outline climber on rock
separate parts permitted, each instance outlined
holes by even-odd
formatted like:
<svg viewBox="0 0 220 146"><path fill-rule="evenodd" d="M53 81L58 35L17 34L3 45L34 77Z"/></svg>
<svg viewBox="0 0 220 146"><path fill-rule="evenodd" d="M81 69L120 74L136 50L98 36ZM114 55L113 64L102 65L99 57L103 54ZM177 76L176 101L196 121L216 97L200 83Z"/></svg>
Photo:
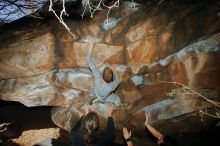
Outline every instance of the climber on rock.
<svg viewBox="0 0 220 146"><path fill-rule="evenodd" d="M112 69L109 67L105 67L102 74L94 63L92 59L92 53L95 42L93 39L90 39L89 42L89 51L87 55L87 61L90 68L93 74L94 78L94 91L97 98L91 103L94 103L98 101L105 103L112 103L116 105L116 106L120 106L121 104L120 98L113 93L115 91L119 84L120 83L118 74L117 73L115 66L112 67Z"/></svg>

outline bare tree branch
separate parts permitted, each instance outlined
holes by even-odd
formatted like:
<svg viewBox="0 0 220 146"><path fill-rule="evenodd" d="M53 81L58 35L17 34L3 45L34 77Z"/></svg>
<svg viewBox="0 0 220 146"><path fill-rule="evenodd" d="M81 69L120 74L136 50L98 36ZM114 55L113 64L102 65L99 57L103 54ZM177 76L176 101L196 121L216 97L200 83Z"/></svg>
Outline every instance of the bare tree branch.
<svg viewBox="0 0 220 146"><path fill-rule="evenodd" d="M220 103L209 99L198 92L185 85L178 82L173 82L163 81L159 81L163 83L175 84L179 85L185 88L193 93L197 94L198 95L210 103L218 107L220 107Z"/></svg>
<svg viewBox="0 0 220 146"><path fill-rule="evenodd" d="M110 6L105 6L107 5L103 4L107 9L108 7L107 16L106 20L107 18L107 24L108 26L109 14L111 10L112 9L116 7L119 7L119 4L120 0L117 0L114 4Z"/></svg>
<svg viewBox="0 0 220 146"><path fill-rule="evenodd" d="M60 16L58 16L56 12L55 12L53 8L53 4L52 0L50 0L49 11L53 12L53 13L59 21L66 29L74 38L75 40L76 38L76 37L70 30L70 29L64 21L63 19L63 15L67 15L68 16L67 12L66 14L65 4L65 0L62 0L63 9L62 10L60 13Z"/></svg>
<svg viewBox="0 0 220 146"><path fill-rule="evenodd" d="M208 113L207 108L206 111L201 110L199 111L200 113L213 118L220 119L220 117L219 117L216 115L215 115Z"/></svg>

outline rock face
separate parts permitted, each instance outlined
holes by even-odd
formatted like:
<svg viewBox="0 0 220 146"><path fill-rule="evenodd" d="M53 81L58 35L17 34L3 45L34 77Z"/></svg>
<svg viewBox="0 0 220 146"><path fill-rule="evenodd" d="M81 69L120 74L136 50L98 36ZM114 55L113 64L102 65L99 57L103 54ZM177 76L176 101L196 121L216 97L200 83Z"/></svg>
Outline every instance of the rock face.
<svg viewBox="0 0 220 146"><path fill-rule="evenodd" d="M94 61L99 67L101 71L106 64L110 66L115 64L120 75L120 85L115 92L120 98L123 105L116 110L114 114L114 118L118 129L121 129L124 125L136 129L143 129L144 118L142 112L148 112L151 120L157 123L164 120L173 119L188 114L193 117L197 115L191 114L205 108L213 106L196 94L193 94L187 90L183 92L177 92L183 89L181 84L191 88L205 96L214 100L219 100L220 90L220 65L218 59L220 56L219 10L215 5L206 2L185 4L174 1L165 2L159 5L148 3L139 4L134 8L131 2L123 1L119 9L113 9L107 25L106 15L105 11L99 11L93 19L77 20L68 20L67 25L79 36L79 40L74 40L61 26L56 19L52 19L49 23L39 22L35 25L27 23L27 27L33 27L32 31L20 25L17 31L12 26L0 29L1 36L0 53L0 99L20 102L27 106L55 106L52 112L52 119L59 126L69 131L79 117L85 104L89 102L93 87L93 78L85 58L88 51L88 37L95 37L97 42L94 47L93 56ZM102 117L103 124L107 115L105 111L110 104L95 103L90 107ZM161 128L165 128L168 133L178 126L167 129L165 123ZM9 42L8 38L17 40ZM170 97L172 91L176 93Z"/></svg>

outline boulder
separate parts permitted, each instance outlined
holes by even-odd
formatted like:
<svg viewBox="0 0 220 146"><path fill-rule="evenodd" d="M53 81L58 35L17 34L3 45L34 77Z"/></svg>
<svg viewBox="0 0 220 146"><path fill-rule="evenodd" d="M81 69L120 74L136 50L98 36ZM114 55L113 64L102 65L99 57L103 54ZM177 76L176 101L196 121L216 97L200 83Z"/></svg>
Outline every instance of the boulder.
<svg viewBox="0 0 220 146"><path fill-rule="evenodd" d="M171 125L174 119L183 117L185 118L196 117L199 110L214 107L205 98L219 101L220 89L220 78L218 75L220 72L219 56L220 36L219 30L220 26L219 15L219 9L213 4L205 2L188 4L183 2L179 3L176 1L165 1L161 4L143 1L134 8L132 2L124 1L120 4L120 8L112 9L108 19L107 20L105 11L97 12L93 19L74 20L70 18L66 21L72 32L76 33L79 38L75 40L57 21L57 19L50 19L50 26L46 22L26 24L32 28L31 33L25 26L20 26L18 22L10 25L16 25L18 30L10 29L0 29L0 76L0 99L20 102L27 106L54 106L52 112L52 118L55 124L69 131L83 113L84 106L92 101L94 97L93 90L93 77L88 67L86 59L86 55L88 51L88 42L90 37L95 38L96 42L93 51L93 60L101 72L105 66L110 66L115 65L120 76L120 85L116 90L115 94L119 96L122 104L115 112L113 116L116 122L117 129L119 130L125 125L134 129L143 129L144 117L142 112L148 112L150 116L150 120L156 124L160 124L162 130L166 129L166 122ZM91 109L97 112L101 118L101 123L103 126L107 117L106 111L110 105L109 103L96 103L91 105ZM175 126L178 127L178 123L174 126L166 131L167 133L175 131ZM185 126L193 127L185 122ZM185 120L180 120L179 122L183 124ZM186 128L181 131L190 130L190 128ZM14 42L10 38L16 38Z"/></svg>

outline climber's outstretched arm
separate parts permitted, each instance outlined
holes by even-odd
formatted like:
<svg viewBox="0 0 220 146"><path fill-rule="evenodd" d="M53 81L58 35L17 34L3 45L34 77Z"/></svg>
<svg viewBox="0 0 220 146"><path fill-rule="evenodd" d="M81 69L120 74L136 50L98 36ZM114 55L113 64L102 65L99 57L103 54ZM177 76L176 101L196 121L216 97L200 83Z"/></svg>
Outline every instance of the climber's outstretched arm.
<svg viewBox="0 0 220 146"><path fill-rule="evenodd" d="M163 134L156 129L150 124L148 115L147 114L146 112L145 114L146 120L145 121L145 125L152 135L158 139L158 143L163 143L163 136L164 138Z"/></svg>

